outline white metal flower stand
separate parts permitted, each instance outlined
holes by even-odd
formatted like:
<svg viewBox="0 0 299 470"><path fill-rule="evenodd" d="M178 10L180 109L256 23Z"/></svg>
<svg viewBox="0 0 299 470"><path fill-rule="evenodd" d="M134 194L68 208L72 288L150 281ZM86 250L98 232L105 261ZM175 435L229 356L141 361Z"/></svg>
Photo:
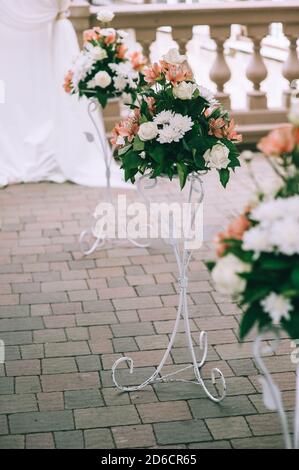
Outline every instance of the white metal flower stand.
<svg viewBox="0 0 299 470"><path fill-rule="evenodd" d="M279 417L282 429L286 449L299 449L299 357L297 358L296 381L294 424L293 433L291 433L280 390L274 381L262 357L263 354L275 353L280 343L279 330L277 329L272 329L277 337L271 346L263 346L263 344L265 333L260 334L255 341L253 351L255 360L263 376L261 381L263 392L263 400L267 409L277 412Z"/></svg>
<svg viewBox="0 0 299 470"><path fill-rule="evenodd" d="M211 373L212 383L215 389L215 395L208 389L202 376L201 370L205 363L208 351L208 337L205 331L201 332L199 338L199 344L202 351L202 356L200 360L197 359L191 333L188 306L187 297L188 279L187 274L189 262L192 255L191 250L187 249L184 241L183 248L180 248L180 242L176 239L171 237L170 242L173 248L179 272L179 303L175 322L168 346L162 358L160 363L153 374L142 383L136 386L124 386L119 383L116 377L118 366L126 362L129 366L129 372L132 374L134 370L134 362L132 358L128 357L122 357L115 362L112 368L112 378L115 385L119 390L128 392L140 390L151 384L165 382L181 382L192 383L201 386L209 398L215 402L219 402L223 400L226 394L226 384L223 374L219 368L212 368ZM160 374L172 350L178 330L179 324L181 319L183 319L186 338L191 360L191 364L173 372L165 375ZM198 204L202 203L204 195L202 180L198 174L194 174L189 178L190 184L190 188L188 196L189 203L193 195L197 193ZM193 380L188 380L178 377L178 374L192 368L195 376ZM139 183L139 190L143 195L144 199L148 200L142 189ZM153 183L144 189L153 188Z"/></svg>
<svg viewBox="0 0 299 470"><path fill-rule="evenodd" d="M105 166L106 170L105 174L106 180L106 189L107 201L113 203L113 200L111 190L111 166L113 159L113 155L109 148L109 145L105 136L101 133L94 115L95 112L100 112L100 105L96 99L90 99L88 105L88 115L94 127L99 144L100 151L103 153ZM95 233L95 228L96 220L95 220L91 227L82 231L79 238L79 244L82 254L86 256L94 253L97 249L101 248L109 241L105 238L98 237ZM144 248L149 247L148 243L145 244L139 243L135 240L127 240L137 247ZM116 243L116 240L109 240L110 243ZM93 135L89 137L93 140Z"/></svg>

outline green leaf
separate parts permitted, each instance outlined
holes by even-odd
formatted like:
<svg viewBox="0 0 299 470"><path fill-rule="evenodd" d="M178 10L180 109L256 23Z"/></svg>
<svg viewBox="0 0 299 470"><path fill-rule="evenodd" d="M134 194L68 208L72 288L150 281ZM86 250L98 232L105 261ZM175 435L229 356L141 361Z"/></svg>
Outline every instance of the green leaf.
<svg viewBox="0 0 299 470"><path fill-rule="evenodd" d="M257 319L257 316L252 308L251 308L244 314L241 321L239 333L240 334L240 338L242 341L245 337L247 335L254 325Z"/></svg>
<svg viewBox="0 0 299 470"><path fill-rule="evenodd" d="M180 186L182 190L184 186L185 185L188 173L188 172L187 168L183 162L177 162L178 176L179 176Z"/></svg>
<svg viewBox="0 0 299 470"><path fill-rule="evenodd" d="M216 264L216 262L208 261L206 261L205 264L210 272L211 271L212 271Z"/></svg>
<svg viewBox="0 0 299 470"><path fill-rule="evenodd" d="M135 138L133 143L133 147L134 151L138 152L139 151L143 151L145 146L145 142L140 139L138 135Z"/></svg>
<svg viewBox="0 0 299 470"><path fill-rule="evenodd" d="M137 169L140 164L142 164L143 160L140 158L138 154L133 151L129 151L129 152L125 154L122 158L123 166L123 168L128 169Z"/></svg>
<svg viewBox="0 0 299 470"><path fill-rule="evenodd" d="M160 145L153 148L149 151L149 155L153 158L154 161L161 165L163 163L165 155L164 154L164 150Z"/></svg>
<svg viewBox="0 0 299 470"><path fill-rule="evenodd" d="M221 169L217 171L219 171L220 179L222 186L225 188L228 182L230 177L230 173L228 169Z"/></svg>
<svg viewBox="0 0 299 470"><path fill-rule="evenodd" d="M279 258L276 258L272 257L274 258L269 258L261 261L261 267L262 269L277 270L285 269L289 268L290 264L291 263L287 260ZM299 276L299 272L298 270L298 274Z"/></svg>
<svg viewBox="0 0 299 470"><path fill-rule="evenodd" d="M291 280L293 285L298 289L299 289L299 267L298 267L294 269L293 270L291 274Z"/></svg>
<svg viewBox="0 0 299 470"><path fill-rule="evenodd" d="M117 154L118 152L118 156L121 156L128 152L132 147L132 144L130 144L126 146L119 149L118 148Z"/></svg>

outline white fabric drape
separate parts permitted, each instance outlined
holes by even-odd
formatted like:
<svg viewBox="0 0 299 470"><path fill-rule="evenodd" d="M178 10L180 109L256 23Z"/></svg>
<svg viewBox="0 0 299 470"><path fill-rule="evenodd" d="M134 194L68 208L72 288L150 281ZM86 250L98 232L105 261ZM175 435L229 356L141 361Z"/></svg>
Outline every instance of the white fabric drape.
<svg viewBox="0 0 299 470"><path fill-rule="evenodd" d="M79 52L76 34L70 21L57 15L69 8L70 0L0 0L0 79L5 81L6 95L5 103L0 105L0 185L24 182L34 182L46 180L58 182L69 180L79 184L91 186L105 186L105 169L103 156L99 147L94 143L89 143L86 138L86 132L95 133L87 115L87 101L78 102L77 97L69 97L62 88L64 76L75 55ZM111 185L115 187L126 186L122 179L121 172L113 161ZM98 124L104 134L103 121L101 117Z"/></svg>

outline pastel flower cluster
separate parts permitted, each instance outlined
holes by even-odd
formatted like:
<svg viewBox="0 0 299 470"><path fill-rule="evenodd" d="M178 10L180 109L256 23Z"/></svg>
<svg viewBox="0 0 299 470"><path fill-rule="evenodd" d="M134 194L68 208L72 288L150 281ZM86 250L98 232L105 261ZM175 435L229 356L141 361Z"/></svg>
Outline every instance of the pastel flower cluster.
<svg viewBox="0 0 299 470"><path fill-rule="evenodd" d="M255 324L260 329L270 328L274 325L283 329L293 338L299 338L299 158L298 127L286 126L273 131L259 143L258 148L263 150L268 158L276 158L271 164L276 174L272 188L267 182L265 189L261 186L255 198L241 215L229 224L228 228L217 236L215 240L218 259L217 263L208 263L212 271L212 278L218 291L235 297L244 311L239 333L243 339Z"/></svg>
<svg viewBox="0 0 299 470"><path fill-rule="evenodd" d="M234 122L215 99L210 91L197 84L185 56L180 54L177 49L171 49L160 61L144 68L142 73L143 77L137 89L137 101L132 106L132 115L117 125L113 131L111 142L115 147L115 152L120 159L125 173L125 179L134 182L136 174L148 172L151 178L165 175L171 179L178 174L181 188L183 188L190 173L214 169L218 170L221 182L225 186L229 179L230 171L239 165L239 153L235 144L241 140L241 136L235 131Z"/></svg>
<svg viewBox="0 0 299 470"><path fill-rule="evenodd" d="M136 90L140 77L140 72L145 64L145 60L140 52L129 53L124 43L125 38L127 34L123 31L106 26L113 18L114 14L109 10L105 9L99 12L98 19L106 25L102 28L98 27L83 32L84 48L75 59L70 69L65 78L64 88L67 93L72 94L77 94L98 100L103 107L106 106L108 99L118 97L124 94L133 102L136 98Z"/></svg>

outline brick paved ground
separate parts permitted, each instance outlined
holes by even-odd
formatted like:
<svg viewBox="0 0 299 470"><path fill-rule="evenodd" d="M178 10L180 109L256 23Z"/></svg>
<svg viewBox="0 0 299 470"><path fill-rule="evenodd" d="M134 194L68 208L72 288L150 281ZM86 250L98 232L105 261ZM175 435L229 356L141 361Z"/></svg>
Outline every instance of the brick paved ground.
<svg viewBox="0 0 299 470"><path fill-rule="evenodd" d="M221 190L214 176L207 176L205 212L206 241L202 249L194 254L190 267L189 297L192 332L197 343L199 329L208 330L210 343L208 361L203 372L208 379L211 366L220 367L226 376L229 395L221 405L209 402L199 387L191 384L163 384L130 394L117 392L112 385L110 370L113 361L125 353L135 360L135 373L131 377L124 368L119 374L124 383L135 383L147 377L158 363L168 340L176 313L177 298L176 267L170 247L157 241L149 249L138 249L131 246L108 248L83 259L78 249L77 237L86 224L97 200L103 198L103 191L79 187L71 184L45 184L13 186L0 191L1 226L0 271L0 338L6 342L6 364L0 366L0 448L126 448L130 447L215 448L281 447L282 443L277 417L265 409L261 399L258 372L252 359L250 340L240 347L237 337L239 310L229 299L214 292L209 275L202 261L212 256L210 239L213 233L247 200L248 182L244 170L239 170L226 192ZM293 408L294 368L289 357L290 343L285 339L278 356L266 359L281 387L289 411ZM183 337L180 333L165 371L170 372L189 360ZM263 164L257 162L258 171L264 179L268 174ZM168 195L170 186L164 184L162 192ZM129 192L129 198L137 198L134 192Z"/></svg>

